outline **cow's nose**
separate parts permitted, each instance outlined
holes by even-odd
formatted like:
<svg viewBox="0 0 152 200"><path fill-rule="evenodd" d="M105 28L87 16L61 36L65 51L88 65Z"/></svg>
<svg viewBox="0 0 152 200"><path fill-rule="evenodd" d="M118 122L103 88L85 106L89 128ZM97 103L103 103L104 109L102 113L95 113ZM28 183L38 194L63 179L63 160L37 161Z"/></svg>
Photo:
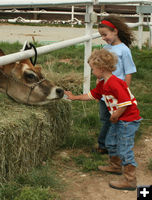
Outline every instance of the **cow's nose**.
<svg viewBox="0 0 152 200"><path fill-rule="evenodd" d="M58 88L56 89L56 93L60 99L61 98L62 98L64 94L64 90L60 88Z"/></svg>

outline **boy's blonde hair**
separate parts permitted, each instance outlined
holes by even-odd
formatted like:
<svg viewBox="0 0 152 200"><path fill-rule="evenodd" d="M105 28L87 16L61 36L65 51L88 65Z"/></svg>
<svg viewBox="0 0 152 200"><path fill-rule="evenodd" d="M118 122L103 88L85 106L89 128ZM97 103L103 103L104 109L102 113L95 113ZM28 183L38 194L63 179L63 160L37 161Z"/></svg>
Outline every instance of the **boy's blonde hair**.
<svg viewBox="0 0 152 200"><path fill-rule="evenodd" d="M111 71L111 72L116 70L116 66L115 66L117 62L117 57L115 55L104 49L100 49L102 50L94 50L88 60L88 63L93 65L98 68L104 68L109 71Z"/></svg>

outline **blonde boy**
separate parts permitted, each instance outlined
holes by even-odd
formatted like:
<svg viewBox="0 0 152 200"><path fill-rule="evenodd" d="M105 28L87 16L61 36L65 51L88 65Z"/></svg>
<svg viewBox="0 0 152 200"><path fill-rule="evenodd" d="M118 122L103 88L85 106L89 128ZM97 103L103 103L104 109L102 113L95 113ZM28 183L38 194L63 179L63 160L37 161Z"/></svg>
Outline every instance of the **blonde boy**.
<svg viewBox="0 0 152 200"><path fill-rule="evenodd" d="M111 72L115 70L115 65L117 62L116 56L104 49L93 51L88 61L93 73L98 79L103 79L97 84L96 88L92 89L88 94L74 95L69 91L65 91L65 93L69 99L74 100L83 100L81 101L97 99L99 100L103 97L110 113L110 119L111 123L106 139L105 143L107 148L110 159L110 164L107 166L99 166L98 169L104 171L111 173L118 174L122 174L122 166L124 166L124 180L118 181L112 181L109 183L110 187L117 189L126 190L136 190L136 175L135 173L137 165L134 158L134 154L132 149L134 145L134 140L135 132L138 130L141 118L137 107L137 103L135 98L131 93L125 81L118 78Z"/></svg>

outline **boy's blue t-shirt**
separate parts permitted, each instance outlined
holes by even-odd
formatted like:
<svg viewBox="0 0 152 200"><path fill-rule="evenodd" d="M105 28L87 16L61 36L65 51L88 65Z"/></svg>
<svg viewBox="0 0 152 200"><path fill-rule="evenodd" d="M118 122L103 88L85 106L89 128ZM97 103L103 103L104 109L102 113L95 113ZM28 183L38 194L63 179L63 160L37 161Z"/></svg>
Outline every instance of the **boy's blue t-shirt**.
<svg viewBox="0 0 152 200"><path fill-rule="evenodd" d="M131 52L129 48L123 43L121 43L117 45L112 45L108 44L103 47L104 49L108 50L108 51L113 53L118 56L118 61L116 65L116 70L114 71L113 72L114 75L123 80L125 80L125 76L128 74L131 74L136 72L136 67L132 58Z"/></svg>

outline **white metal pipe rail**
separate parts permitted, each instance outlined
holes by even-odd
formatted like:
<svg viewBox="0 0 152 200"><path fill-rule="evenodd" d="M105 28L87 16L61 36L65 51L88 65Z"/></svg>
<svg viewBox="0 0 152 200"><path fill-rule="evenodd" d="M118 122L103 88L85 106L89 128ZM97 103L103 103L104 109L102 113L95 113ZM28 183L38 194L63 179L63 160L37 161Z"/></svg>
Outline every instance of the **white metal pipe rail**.
<svg viewBox="0 0 152 200"><path fill-rule="evenodd" d="M70 15L74 13L74 15L79 15L83 16L85 15L85 11L83 14L83 12L69 11L48 11L44 10L34 11L26 10L28 11L23 10L19 11L21 10L0 10L1 13L5 13L18 14L57 14L66 15ZM119 16L126 17L139 17L139 15L137 14L119 14ZM98 16L107 16L108 14L109 13L105 14L107 13L97 13Z"/></svg>
<svg viewBox="0 0 152 200"><path fill-rule="evenodd" d="M50 6L65 5L82 5L103 4L107 5L108 4L129 4L136 3L134 4L140 3L144 4L142 3L148 4L152 3L152 0L117 0L25 0L27 1L23 0L0 0L0 7L4 9L9 8L23 8L28 7L32 8L37 7L46 7Z"/></svg>
<svg viewBox="0 0 152 200"><path fill-rule="evenodd" d="M91 39L92 38L88 35L84 35L86 36L83 36L68 40L52 44L36 48L37 52L38 56L39 55L51 52L52 51L67 47L73 45L80 43L85 42ZM32 50L28 50L15 53L7 55L0 57L0 66L3 65L4 65L18 61L34 56L35 54L34 50L30 49Z"/></svg>
<svg viewBox="0 0 152 200"><path fill-rule="evenodd" d="M49 14L47 15L52 14L67 15L77 15L84 16L85 14L85 12L69 11L47 11L43 9L38 11L24 10L4 10L0 9L0 12L3 13L19 14ZM139 14L119 14L120 17L127 17L138 18L139 16ZM99 16L107 16L110 14L106 13L96 13L98 17ZM150 14L149 15L150 17Z"/></svg>
<svg viewBox="0 0 152 200"><path fill-rule="evenodd" d="M49 14L47 15L52 14L67 15L71 15L75 16L73 15L85 16L85 12L68 11L51 11L41 10L37 11L25 10L0 10L1 13L5 13L18 14ZM119 14L120 17L127 17L138 18L139 16L139 14ZM99 16L107 16L110 14L106 13L96 13L98 17Z"/></svg>
<svg viewBox="0 0 152 200"><path fill-rule="evenodd" d="M96 0L7 0L3 1L5 0L0 0L0 5L1 9L12 8L29 8L42 7L46 7L62 5L62 6L67 5L85 5L90 4L90 5L94 3L95 3Z"/></svg>
<svg viewBox="0 0 152 200"><path fill-rule="evenodd" d="M59 14L64 15L69 14L70 16L73 12L75 15L83 15L81 16L85 15L85 13L79 12L74 12L70 11L72 12L68 11L70 12L66 11L68 12L64 11L48 11L42 10L38 11L34 11L26 10L28 11L23 10L19 11L21 10L14 10L16 11L12 10L0 10L0 12L6 13L10 13L15 14L15 13L20 14L28 14L26 13L31 14Z"/></svg>

